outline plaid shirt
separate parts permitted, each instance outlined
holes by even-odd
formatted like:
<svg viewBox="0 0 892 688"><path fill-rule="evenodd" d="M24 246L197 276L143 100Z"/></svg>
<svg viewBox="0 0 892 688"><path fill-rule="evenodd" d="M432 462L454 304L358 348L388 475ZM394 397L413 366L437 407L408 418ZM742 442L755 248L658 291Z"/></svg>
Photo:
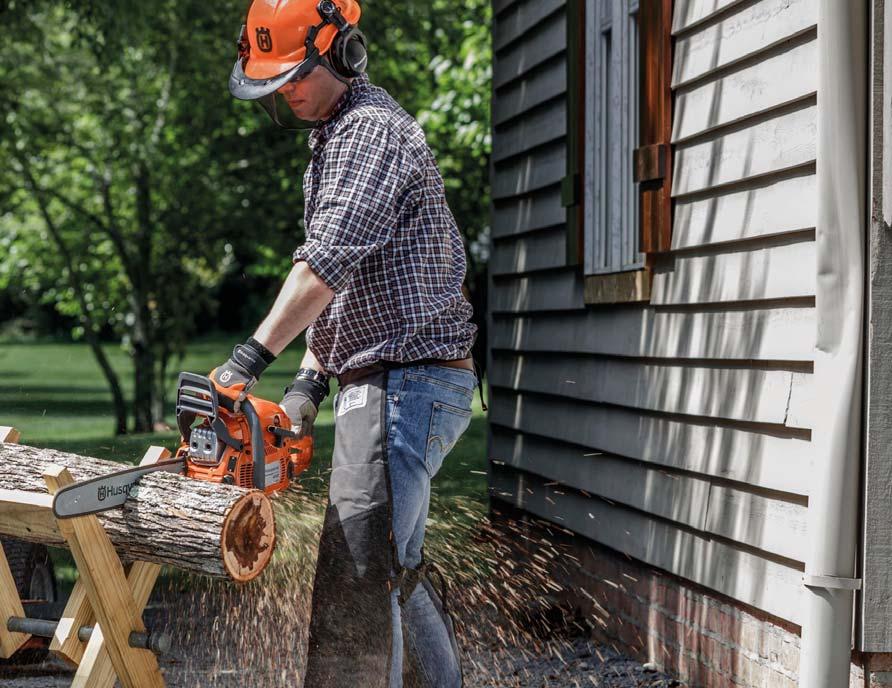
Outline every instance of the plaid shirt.
<svg viewBox="0 0 892 688"><path fill-rule="evenodd" d="M428 358L461 359L469 356L478 328L469 321L473 309L460 292L466 269L463 241L445 199L443 181L419 124L382 89L372 85L364 74L354 80L328 120L310 134L311 162L304 176L306 242L293 253L294 262L303 260L335 293L334 299L307 330L307 345L328 374L339 374L380 361L404 362Z"/></svg>

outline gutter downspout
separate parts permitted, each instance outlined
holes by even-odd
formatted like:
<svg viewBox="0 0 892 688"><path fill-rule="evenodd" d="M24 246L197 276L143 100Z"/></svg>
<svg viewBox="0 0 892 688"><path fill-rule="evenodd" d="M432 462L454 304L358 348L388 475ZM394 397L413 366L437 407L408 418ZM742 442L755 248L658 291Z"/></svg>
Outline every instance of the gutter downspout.
<svg viewBox="0 0 892 688"><path fill-rule="evenodd" d="M841 688L849 685L854 592L861 584L855 577L858 529L862 379L862 349L865 239L867 232L867 64L868 44L867 7L865 0L819 0L818 23L817 228L817 286L816 291L817 333L815 355L815 420L812 438L815 462L809 500L808 548L803 582L806 587L799 685L803 688Z"/></svg>

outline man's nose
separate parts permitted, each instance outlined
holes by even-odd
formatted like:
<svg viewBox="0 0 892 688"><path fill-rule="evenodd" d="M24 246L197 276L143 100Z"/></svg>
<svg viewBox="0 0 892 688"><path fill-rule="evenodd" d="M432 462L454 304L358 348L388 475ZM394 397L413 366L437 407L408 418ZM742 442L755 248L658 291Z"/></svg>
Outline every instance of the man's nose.
<svg viewBox="0 0 892 688"><path fill-rule="evenodd" d="M283 96L288 97L292 95L297 86L296 82L288 82L279 88L278 92L282 94Z"/></svg>

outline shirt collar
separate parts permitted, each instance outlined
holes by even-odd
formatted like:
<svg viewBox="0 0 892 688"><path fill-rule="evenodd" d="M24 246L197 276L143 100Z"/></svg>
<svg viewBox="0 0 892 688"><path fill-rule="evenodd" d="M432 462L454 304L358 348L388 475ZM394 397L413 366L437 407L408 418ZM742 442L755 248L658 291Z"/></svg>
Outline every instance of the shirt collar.
<svg viewBox="0 0 892 688"><path fill-rule="evenodd" d="M372 88L371 83L367 74L363 73L353 79L351 83L336 103L329 118L320 125L312 130L309 137L309 145L312 151L318 145L328 140L336 127L346 113L350 111L362 96Z"/></svg>

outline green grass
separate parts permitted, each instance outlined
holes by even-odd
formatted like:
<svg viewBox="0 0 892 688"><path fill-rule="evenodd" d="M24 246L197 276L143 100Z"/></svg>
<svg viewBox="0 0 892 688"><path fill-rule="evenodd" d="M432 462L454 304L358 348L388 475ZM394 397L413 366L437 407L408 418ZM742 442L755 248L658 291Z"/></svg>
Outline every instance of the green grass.
<svg viewBox="0 0 892 688"><path fill-rule="evenodd" d="M61 450L111 460L133 463L139 460L148 446L154 444L175 449L180 435L174 431L152 434L114 436L113 404L104 378L86 344L29 343L25 344L0 344L0 397L3 401L0 424L14 426L22 432L22 443ZM462 497L483 505L486 501L486 427L479 396L475 393L472 424L447 458L432 487L435 496L430 517L437 519L437 508L447 508L453 498ZM179 370L206 373L229 357L234 340L214 338L195 342L182 360L173 363L166 387L169 391L167 421L174 428L173 406L176 378ZM322 495L326 489L334 435L331 394L321 407L315 428L315 456L313 464L301 480L303 490ZM265 373L253 393L260 397L277 401L299 365L304 350L295 345L281 356ZM128 397L132 394L132 364L118 346L107 346L106 351ZM55 552L55 557L63 584L73 581L74 573L66 553Z"/></svg>

